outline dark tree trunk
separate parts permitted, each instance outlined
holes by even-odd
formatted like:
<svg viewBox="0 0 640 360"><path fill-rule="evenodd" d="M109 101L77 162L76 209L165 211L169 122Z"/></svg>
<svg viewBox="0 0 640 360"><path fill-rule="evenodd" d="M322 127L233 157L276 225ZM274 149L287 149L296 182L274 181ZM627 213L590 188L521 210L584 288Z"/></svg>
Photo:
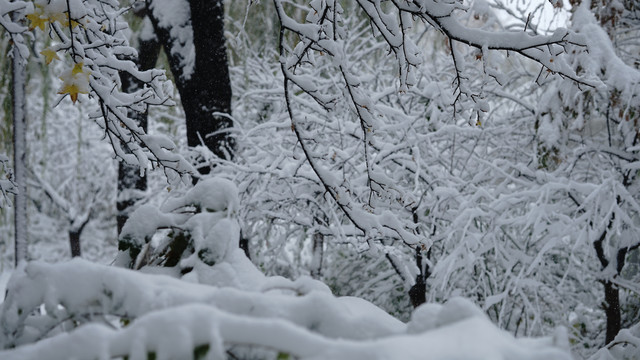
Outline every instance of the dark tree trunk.
<svg viewBox="0 0 640 360"><path fill-rule="evenodd" d="M85 227L91 219L91 213L89 213L79 225L75 220L70 223L69 236L70 248L72 257L81 257L81 245L80 240L81 234Z"/></svg>
<svg viewBox="0 0 640 360"><path fill-rule="evenodd" d="M80 232L76 231L69 231L69 239L70 243L71 255L73 257L80 257L81 255L80 236Z"/></svg>
<svg viewBox="0 0 640 360"><path fill-rule="evenodd" d="M230 118L220 114L231 115L231 90L224 33L224 9L222 0L210 1L190 0L191 15L196 55L195 71L198 76L192 79L192 86L186 88L187 99L182 101L186 113L191 113L193 121L189 120L187 124L187 138L190 146L200 145L200 136L205 144L217 157L226 158L231 157L233 145L232 139L226 130L232 127L233 123Z"/></svg>
<svg viewBox="0 0 640 360"><path fill-rule="evenodd" d="M123 227L128 218L130 212L135 203L140 199L142 194L147 188L147 182L146 178L140 175L140 170L137 166L133 166L120 162L118 176L117 225L118 234L120 234ZM157 61L160 49L160 45L155 37L150 38L139 38L138 58L136 60L139 69L144 70L148 70L154 67ZM143 85L127 73L123 73L122 78L122 88L128 92L135 91ZM147 113L130 112L131 118L137 120L139 125L147 132Z"/></svg>
<svg viewBox="0 0 640 360"><path fill-rule="evenodd" d="M171 29L162 26L161 19L172 15L159 13L162 9L155 8L153 0L148 2L148 11L157 35L164 48L179 91L186 118L187 140L190 147L204 145L218 157L229 159L233 156L234 140L228 130L234 125L229 116L231 109L231 90L224 34L224 9L222 0L190 0L191 20L178 26L183 28L192 27L193 41L195 56L195 66L189 74L184 66L187 55L175 50L184 46L181 39L171 37ZM201 174L210 173L210 168L206 166L199 169Z"/></svg>
<svg viewBox="0 0 640 360"><path fill-rule="evenodd" d="M606 345L613 341L616 336L621 329L621 316L619 294L619 290L617 286L609 281L605 281L604 284L605 299L604 308L606 316Z"/></svg>
<svg viewBox="0 0 640 360"><path fill-rule="evenodd" d="M409 293L410 300L413 307L415 308L426 302L426 283L421 281L419 276L418 276L414 285L410 288Z"/></svg>
<svg viewBox="0 0 640 360"><path fill-rule="evenodd" d="M619 294L619 290L617 286L609 280L603 281L604 289L604 294L605 300L603 304L603 308L605 312L606 320L606 329L605 344L607 344L614 340L614 339L621 329L621 314ZM608 227L594 243L594 247L597 257L601 264L603 271L610 263L605 254L603 244L609 230L615 217L612 216ZM624 268L628 248L618 249L615 266L616 270L616 275L619 276Z"/></svg>
<svg viewBox="0 0 640 360"><path fill-rule="evenodd" d="M190 14L188 18L180 20L173 14L165 14L162 7L156 7L154 0L147 0L146 12L150 19L157 37L164 49L179 93L186 120L187 142L190 147L203 146L209 149L217 158L232 159L236 141L230 132L234 122L230 119L232 94L224 33L224 11L223 0L188 0ZM189 45L182 37L175 37L176 33L183 34L188 31L192 33L193 54L189 53ZM209 164L197 165L203 159L195 159L196 165L201 176L210 173L211 168ZM248 240L241 237L238 244L249 258Z"/></svg>
<svg viewBox="0 0 640 360"><path fill-rule="evenodd" d="M241 231L239 242L239 248L242 249L248 259L251 259L249 248L249 239L243 236L242 232Z"/></svg>
<svg viewBox="0 0 640 360"><path fill-rule="evenodd" d="M418 245L415 249L415 255L416 265L419 269L419 273L416 276L415 284L410 289L408 293L413 307L415 308L426 302L426 280L431 275L429 265L428 264L423 264L422 246ZM419 220L417 211L419 204L414 208L412 210L412 216L414 224L418 224ZM431 256L431 249L429 249L426 255L429 260Z"/></svg>
<svg viewBox="0 0 640 360"><path fill-rule="evenodd" d="M415 250L415 254L416 264L419 270L419 274L416 277L416 281L409 291L409 296L412 304L415 308L426 302L426 279L430 276L430 272L428 264L423 264L423 260L421 247L417 246ZM430 255L430 250L427 254L428 258Z"/></svg>

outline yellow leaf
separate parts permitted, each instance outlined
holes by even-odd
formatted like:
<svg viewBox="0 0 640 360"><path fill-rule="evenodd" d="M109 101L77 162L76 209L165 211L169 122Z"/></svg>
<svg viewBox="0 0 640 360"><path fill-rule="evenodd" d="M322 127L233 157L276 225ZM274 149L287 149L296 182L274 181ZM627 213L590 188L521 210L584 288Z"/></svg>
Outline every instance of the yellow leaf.
<svg viewBox="0 0 640 360"><path fill-rule="evenodd" d="M45 57L45 61L48 66L54 59L56 60L60 60L60 59L56 51L51 48L47 48L43 50L39 53L41 54Z"/></svg>
<svg viewBox="0 0 640 360"><path fill-rule="evenodd" d="M83 64L83 62L80 62L75 64L72 70L72 74L75 75L81 74L84 73Z"/></svg>
<svg viewBox="0 0 640 360"><path fill-rule="evenodd" d="M30 23L29 29L32 30L36 28L40 28L43 32L48 21L48 18L44 18L41 16L43 12L37 11L36 12L26 15L27 19L31 22Z"/></svg>
<svg viewBox="0 0 640 360"><path fill-rule="evenodd" d="M58 12L53 12L49 13L49 20L52 22L57 22L64 26L68 26L68 16L66 13Z"/></svg>
<svg viewBox="0 0 640 360"><path fill-rule="evenodd" d="M59 92L57 93L60 94L69 94L71 99L74 104L77 100L78 96L78 94L82 93L83 94L87 94L88 92L83 89L80 88L77 84L73 83L68 83L70 84L63 84L63 86Z"/></svg>

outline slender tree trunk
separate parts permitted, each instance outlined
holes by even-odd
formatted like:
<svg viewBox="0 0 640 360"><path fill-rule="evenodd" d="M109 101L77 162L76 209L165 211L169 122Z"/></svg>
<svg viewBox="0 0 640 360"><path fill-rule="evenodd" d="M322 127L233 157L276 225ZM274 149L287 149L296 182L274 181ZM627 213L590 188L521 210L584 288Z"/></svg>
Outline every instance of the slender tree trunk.
<svg viewBox="0 0 640 360"><path fill-rule="evenodd" d="M70 243L71 255L73 257L80 257L81 255L80 236L80 232L78 231L69 231L69 239Z"/></svg>
<svg viewBox="0 0 640 360"><path fill-rule="evenodd" d="M421 248L420 246L417 246L415 250L415 255L416 265L420 271L416 276L416 280L414 284L409 291L409 296L412 304L415 308L426 302L426 279L430 276L430 272L428 264L423 264L423 260ZM428 257L430 255L430 251L427 254Z"/></svg>
<svg viewBox="0 0 640 360"><path fill-rule="evenodd" d="M605 299L604 308L606 316L606 338L605 343L608 344L613 341L616 336L621 329L621 317L619 293L618 287L610 281L604 281L604 287Z"/></svg>
<svg viewBox="0 0 640 360"><path fill-rule="evenodd" d="M22 262L27 260L28 254L27 246L28 242L27 229L27 197L26 174L26 106L25 97L26 71L24 62L17 47L13 47L12 72L12 100L14 159L14 181L18 189L15 198L14 208L15 212L14 224L15 226L15 263L17 267Z"/></svg>
<svg viewBox="0 0 640 360"><path fill-rule="evenodd" d="M83 231L85 227L91 219L91 212L82 217L77 219L70 222L69 239L70 243L71 255L73 257L81 257L81 247L80 238Z"/></svg>
<svg viewBox="0 0 640 360"><path fill-rule="evenodd" d="M415 251L415 255L416 265L420 272L416 276L415 284L410 289L408 294L413 307L415 308L426 302L426 280L431 275L428 263L424 264L423 265L422 246L416 246ZM419 204L414 208L412 210L412 216L414 224L418 224L419 220L418 214L417 212ZM429 249L426 255L430 261L431 249Z"/></svg>
<svg viewBox="0 0 640 360"><path fill-rule="evenodd" d="M239 248L242 249L248 259L251 259L249 247L249 239L245 237L241 231L240 235L239 244Z"/></svg>
<svg viewBox="0 0 640 360"><path fill-rule="evenodd" d="M311 276L315 279L319 279L322 274L323 263L324 251L324 236L321 232L317 232L313 234L312 254L311 269Z"/></svg>
<svg viewBox="0 0 640 360"><path fill-rule="evenodd" d="M140 200L147 188L147 178L140 175L140 170L137 166L133 166L120 162L118 174L117 229L119 235L125 223L136 202ZM140 70L148 70L154 67L157 61L159 55L160 45L155 36L147 37L140 36L139 40L137 64ZM122 80L123 89L128 92L135 91L143 85L127 73L123 73ZM139 125L147 132L148 127L148 112L141 113L129 111L131 118L137 120Z"/></svg>
<svg viewBox="0 0 640 360"><path fill-rule="evenodd" d="M619 291L618 287L609 280L603 281L604 289L604 294L605 300L603 304L603 308L605 312L606 322L606 329L605 344L607 344L614 340L614 339L621 329L621 311L620 306ZM597 257L600 262L602 271L609 266L610 262L606 257L603 245L607 234L611 227L614 217L611 217L607 230L603 231L599 238L594 243L594 247ZM628 248L618 250L616 258L616 275L620 275L625 264L625 260Z"/></svg>

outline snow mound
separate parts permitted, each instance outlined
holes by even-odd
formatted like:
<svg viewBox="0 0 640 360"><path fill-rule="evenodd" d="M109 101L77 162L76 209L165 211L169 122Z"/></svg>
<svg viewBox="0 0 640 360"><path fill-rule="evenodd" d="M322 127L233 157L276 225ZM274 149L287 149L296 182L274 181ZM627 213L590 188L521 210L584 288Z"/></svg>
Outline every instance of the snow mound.
<svg viewBox="0 0 640 360"><path fill-rule="evenodd" d="M417 309L407 326L367 301L358 298L333 296L323 284L309 278L292 281L279 277L256 276L251 290L191 283L164 275L148 274L131 270L95 264L79 259L60 264L30 263L23 269L15 271L8 285L8 296L1 309L0 334L0 359L104 359L127 356L131 359L146 359L152 352L158 359L191 358L196 350L211 359L226 359L226 350L232 345L243 345L253 349L273 350L302 359L408 359L454 359L570 359L565 338L517 339L496 327L468 300L456 298L443 305L427 304ZM234 256L230 256L223 263L233 266Z"/></svg>
<svg viewBox="0 0 640 360"><path fill-rule="evenodd" d="M415 309L408 324L408 333L419 333L435 329L461 321L477 317L481 319L488 320L484 312L470 301L464 298L456 297L447 301L446 305L435 304L431 303L422 305Z"/></svg>
<svg viewBox="0 0 640 360"><path fill-rule="evenodd" d="M202 180L198 183L183 196L170 199L162 206L162 211L174 211L182 207L189 206L196 206L205 211L212 212L219 212L226 211L229 213L233 213L238 209L239 205L236 186L229 180L214 177Z"/></svg>

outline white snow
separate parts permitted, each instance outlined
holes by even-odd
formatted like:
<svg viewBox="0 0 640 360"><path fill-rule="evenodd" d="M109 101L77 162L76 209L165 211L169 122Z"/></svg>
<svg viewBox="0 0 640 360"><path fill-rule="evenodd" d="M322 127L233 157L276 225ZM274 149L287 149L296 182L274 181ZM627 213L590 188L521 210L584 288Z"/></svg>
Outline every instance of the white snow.
<svg viewBox="0 0 640 360"><path fill-rule="evenodd" d="M190 22L190 10L189 3L184 0L155 0L150 2L154 17L158 19L158 26L169 29L170 36L175 43L172 49L173 55L179 55L181 59L182 75L185 80L189 80L192 76L195 65L195 49L193 43L193 31Z"/></svg>
<svg viewBox="0 0 640 360"><path fill-rule="evenodd" d="M517 340L506 332L496 328L476 306L466 299L453 299L443 305L426 304L417 309L407 326L361 298L335 297L328 292L281 279L278 286L265 291L258 287L248 290L193 284L162 275L153 275L95 264L79 259L55 265L33 262L22 271L16 271L9 284L9 296L2 307L0 344L4 346L26 343L43 335L50 338L0 352L1 359L45 358L50 359L89 358L108 358L127 355L131 358L146 358L146 352L155 352L159 359L182 358L196 346L210 344L213 358L222 352L219 344L242 344L273 349L304 359L424 359L426 355L431 359L571 359L562 333L551 338ZM92 314L114 315L132 320L129 326L89 323L69 332L57 335L49 332L51 326L67 318L81 321ZM258 275L255 280L266 284L273 280ZM47 310L44 314L37 311L43 303ZM317 282L308 278L305 283Z"/></svg>

